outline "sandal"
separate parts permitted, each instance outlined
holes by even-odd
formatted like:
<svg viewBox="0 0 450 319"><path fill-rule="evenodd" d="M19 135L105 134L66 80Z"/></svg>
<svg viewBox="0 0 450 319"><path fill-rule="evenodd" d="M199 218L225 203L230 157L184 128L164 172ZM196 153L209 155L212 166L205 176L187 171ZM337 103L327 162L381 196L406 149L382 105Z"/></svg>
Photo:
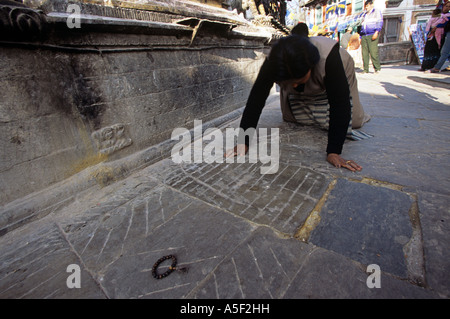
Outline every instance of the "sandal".
<svg viewBox="0 0 450 319"><path fill-rule="evenodd" d="M428 71L431 73L438 73L441 71L439 69L433 68Z"/></svg>

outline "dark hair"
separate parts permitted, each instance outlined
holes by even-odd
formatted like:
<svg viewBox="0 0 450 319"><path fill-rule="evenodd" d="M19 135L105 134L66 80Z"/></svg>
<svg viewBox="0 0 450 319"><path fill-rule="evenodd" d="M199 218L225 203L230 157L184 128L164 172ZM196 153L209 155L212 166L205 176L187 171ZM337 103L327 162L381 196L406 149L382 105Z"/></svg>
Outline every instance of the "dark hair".
<svg viewBox="0 0 450 319"><path fill-rule="evenodd" d="M437 15L441 13L443 11L439 8L435 8L437 9L433 10L432 14L435 15Z"/></svg>
<svg viewBox="0 0 450 319"><path fill-rule="evenodd" d="M319 61L320 57L318 49L311 43L307 37L296 35L289 35L291 36L284 37L278 40L274 45L269 55L268 61L274 75L275 82L280 82L293 79L299 79L305 76L309 70L311 70Z"/></svg>
<svg viewBox="0 0 450 319"><path fill-rule="evenodd" d="M295 34L307 37L309 34L309 29L308 27L305 23L301 22L300 22L291 30L291 34Z"/></svg>
<svg viewBox="0 0 450 319"><path fill-rule="evenodd" d="M364 4L364 6L368 5L369 4L373 4L373 0L366 0Z"/></svg>

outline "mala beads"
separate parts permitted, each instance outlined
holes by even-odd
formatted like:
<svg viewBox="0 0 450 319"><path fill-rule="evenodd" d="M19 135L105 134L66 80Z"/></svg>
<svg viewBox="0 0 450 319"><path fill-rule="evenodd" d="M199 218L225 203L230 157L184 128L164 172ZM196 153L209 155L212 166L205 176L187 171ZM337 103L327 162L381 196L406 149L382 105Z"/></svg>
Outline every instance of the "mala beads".
<svg viewBox="0 0 450 319"><path fill-rule="evenodd" d="M176 267L177 263L177 258L173 255L168 255L159 259L153 266L152 270L152 274L155 279L161 279L166 277L170 274L175 270L177 270L183 272L187 272L187 268L178 268ZM172 263L168 270L161 274L158 274L157 271L158 266L163 262L168 259L172 259Z"/></svg>

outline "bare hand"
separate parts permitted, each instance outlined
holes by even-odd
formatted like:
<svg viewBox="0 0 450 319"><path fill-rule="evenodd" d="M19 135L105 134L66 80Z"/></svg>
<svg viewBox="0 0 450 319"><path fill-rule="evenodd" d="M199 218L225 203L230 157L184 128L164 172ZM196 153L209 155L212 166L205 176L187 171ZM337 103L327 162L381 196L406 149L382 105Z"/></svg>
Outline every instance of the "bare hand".
<svg viewBox="0 0 450 319"><path fill-rule="evenodd" d="M248 150L248 146L244 144L237 144L234 148L229 150L225 153L225 157L228 158L236 156L245 156Z"/></svg>
<svg viewBox="0 0 450 319"><path fill-rule="evenodd" d="M372 41L376 40L378 37L378 31L376 31L373 35L371 39L372 39Z"/></svg>
<svg viewBox="0 0 450 319"><path fill-rule="evenodd" d="M343 167L347 168L351 171L359 171L363 168L352 160L346 160L342 158L339 154L331 153L327 155L327 161L333 165L338 168Z"/></svg>

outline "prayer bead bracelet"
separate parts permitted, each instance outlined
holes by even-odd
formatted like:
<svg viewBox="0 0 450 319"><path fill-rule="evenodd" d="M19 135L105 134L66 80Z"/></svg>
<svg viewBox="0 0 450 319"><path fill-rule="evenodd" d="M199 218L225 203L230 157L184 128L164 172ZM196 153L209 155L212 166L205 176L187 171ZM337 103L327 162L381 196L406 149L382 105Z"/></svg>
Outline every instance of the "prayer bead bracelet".
<svg viewBox="0 0 450 319"><path fill-rule="evenodd" d="M159 259L153 266L152 270L152 274L155 279L161 279L166 277L170 274L175 270L177 270L183 272L187 272L187 268L178 268L176 267L177 263L177 258L173 255L168 255ZM158 274L157 271L158 266L163 262L168 259L172 259L172 263L168 270L161 274Z"/></svg>

